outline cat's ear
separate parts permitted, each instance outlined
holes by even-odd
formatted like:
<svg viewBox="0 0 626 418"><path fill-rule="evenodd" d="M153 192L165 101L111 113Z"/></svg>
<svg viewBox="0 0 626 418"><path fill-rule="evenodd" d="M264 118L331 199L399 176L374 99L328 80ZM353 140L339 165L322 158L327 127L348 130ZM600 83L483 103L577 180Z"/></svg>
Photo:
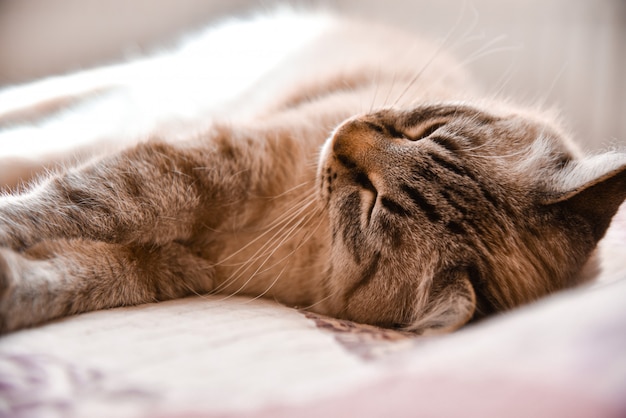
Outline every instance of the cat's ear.
<svg viewBox="0 0 626 418"><path fill-rule="evenodd" d="M590 226L595 240L600 240L605 233L613 217L626 197L626 154L606 153L569 163L550 180L547 192L541 203L548 205L558 205L568 213L582 217Z"/></svg>
<svg viewBox="0 0 626 418"><path fill-rule="evenodd" d="M450 271L441 272L434 277L427 299L423 306L419 308L415 319L406 329L421 335L428 335L448 333L461 327L471 319L476 309L476 296L467 271L459 269Z"/></svg>

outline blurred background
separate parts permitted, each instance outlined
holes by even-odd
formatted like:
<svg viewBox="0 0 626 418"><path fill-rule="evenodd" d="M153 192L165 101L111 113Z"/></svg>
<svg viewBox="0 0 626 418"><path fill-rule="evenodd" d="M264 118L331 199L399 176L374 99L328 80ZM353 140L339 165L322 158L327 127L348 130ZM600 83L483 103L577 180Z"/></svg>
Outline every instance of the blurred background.
<svg viewBox="0 0 626 418"><path fill-rule="evenodd" d="M362 0L312 1L230 0L0 0L0 87L132 57L172 43L181 36L226 17L245 15L274 8L278 4L292 4L302 8L320 8L380 21L437 39L448 37L448 44L469 67L487 92L501 92L525 103L541 102L561 109L565 123L586 151L626 146L626 0Z"/></svg>

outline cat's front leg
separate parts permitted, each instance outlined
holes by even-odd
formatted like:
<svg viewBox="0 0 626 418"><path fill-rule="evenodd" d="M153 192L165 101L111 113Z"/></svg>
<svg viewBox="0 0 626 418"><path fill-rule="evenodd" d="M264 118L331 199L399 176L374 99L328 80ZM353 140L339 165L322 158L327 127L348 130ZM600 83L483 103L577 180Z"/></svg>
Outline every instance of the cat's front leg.
<svg viewBox="0 0 626 418"><path fill-rule="evenodd" d="M204 247L221 224L237 214L251 197L268 195L266 185L272 177L253 175L253 169L268 173L260 161L259 142L231 140L227 133L222 133L175 145L156 142L141 144L118 154L98 159L50 177L25 193L0 197L0 331L6 332L74 313L180 297L188 294L205 292L213 288L213 267L205 258Z"/></svg>
<svg viewBox="0 0 626 418"><path fill-rule="evenodd" d="M174 243L161 246L140 246L113 244L83 240L42 241L22 253L5 248L0 248L0 334L39 324L49 320L83 312L177 298L192 294L203 294L213 289L213 268L209 262L195 255L188 247Z"/></svg>
<svg viewBox="0 0 626 418"><path fill-rule="evenodd" d="M24 194L0 196L0 246L21 250L29 247L42 240L64 238L86 238L97 241L120 243L162 244L174 241L188 241L203 227L214 228L230 211L223 210L228 199L242 199L241 191L246 189L245 176L233 174L242 171L241 167L224 160L222 153L209 142L192 145L179 146L153 142L141 144L121 153L99 159L50 177Z"/></svg>

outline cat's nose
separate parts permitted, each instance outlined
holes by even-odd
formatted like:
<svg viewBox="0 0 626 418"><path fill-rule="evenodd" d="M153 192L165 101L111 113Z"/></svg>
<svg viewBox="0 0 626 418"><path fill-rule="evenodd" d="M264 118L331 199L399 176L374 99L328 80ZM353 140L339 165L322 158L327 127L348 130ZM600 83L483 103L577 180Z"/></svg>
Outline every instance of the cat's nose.
<svg viewBox="0 0 626 418"><path fill-rule="evenodd" d="M345 122L336 129L332 142L332 151L337 160L349 169L354 165L359 166L360 169L367 169L376 163L377 154L380 159L380 151L382 151L380 142L364 122L357 120L350 120Z"/></svg>

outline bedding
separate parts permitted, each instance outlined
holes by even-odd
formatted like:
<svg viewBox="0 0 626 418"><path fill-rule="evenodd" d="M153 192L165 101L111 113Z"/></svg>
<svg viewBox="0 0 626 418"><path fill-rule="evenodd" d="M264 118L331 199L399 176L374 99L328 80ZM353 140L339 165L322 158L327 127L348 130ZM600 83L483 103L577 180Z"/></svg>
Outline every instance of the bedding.
<svg viewBox="0 0 626 418"><path fill-rule="evenodd" d="M530 305L465 327L447 336L422 338L303 312L267 300L217 296L199 296L168 302L94 312L59 320L37 328L20 331L0 338L0 417L195 417L432 416L523 417L531 416L626 417L626 266L622 259L626 251L626 207L621 208L598 250L597 265L589 265L589 274L598 275L593 284L553 295Z"/></svg>

